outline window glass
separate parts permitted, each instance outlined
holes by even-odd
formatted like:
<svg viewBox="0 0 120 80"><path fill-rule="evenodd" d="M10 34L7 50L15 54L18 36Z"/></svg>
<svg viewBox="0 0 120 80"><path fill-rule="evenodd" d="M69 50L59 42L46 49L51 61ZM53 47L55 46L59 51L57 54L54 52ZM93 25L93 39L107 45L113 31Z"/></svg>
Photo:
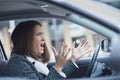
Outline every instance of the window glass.
<svg viewBox="0 0 120 80"><path fill-rule="evenodd" d="M84 39L88 41L91 46L91 49L94 49L96 45L98 45L104 38L105 40L105 37L101 35L97 34L97 33L83 27L84 26L78 25L76 24L71 22L59 19L52 18L50 19L40 19L36 18L32 20L36 20L40 22L41 23L42 23L44 34L45 32L44 36L46 39L47 44L51 55L51 60L54 60L54 55L51 49L51 46L54 46L59 53L60 44L61 42L65 42L65 44L66 44L70 47L72 47L72 42L75 41L75 47L77 47L81 39ZM1 25L0 30L0 37L2 41L5 51L8 57L10 57L10 56L12 49L12 44L10 38L12 32L15 26L16 25L20 22L25 20L29 20L27 19L19 19L21 20L16 20L8 21L4 23L1 22L0 27ZM82 58L87 58L92 56L92 53L86 55ZM100 56L107 55L104 52L100 51L99 57Z"/></svg>

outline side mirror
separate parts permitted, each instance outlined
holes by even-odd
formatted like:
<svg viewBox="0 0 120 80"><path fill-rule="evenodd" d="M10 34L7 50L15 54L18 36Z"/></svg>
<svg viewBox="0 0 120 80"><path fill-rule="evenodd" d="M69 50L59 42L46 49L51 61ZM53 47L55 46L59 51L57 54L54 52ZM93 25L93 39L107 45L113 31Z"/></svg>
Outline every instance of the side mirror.
<svg viewBox="0 0 120 80"><path fill-rule="evenodd" d="M102 39L101 46L101 50L105 51L106 52L110 52L110 49L111 45L110 47L111 43L110 40L106 39L104 39L103 41Z"/></svg>

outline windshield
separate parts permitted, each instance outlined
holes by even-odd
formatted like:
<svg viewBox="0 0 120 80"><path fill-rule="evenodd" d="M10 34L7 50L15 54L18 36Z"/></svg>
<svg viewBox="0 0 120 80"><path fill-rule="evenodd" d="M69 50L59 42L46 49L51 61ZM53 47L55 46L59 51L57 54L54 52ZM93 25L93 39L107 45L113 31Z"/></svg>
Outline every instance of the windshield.
<svg viewBox="0 0 120 80"><path fill-rule="evenodd" d="M95 0L93 1L98 1L106 4L116 8L119 9L120 9L120 0Z"/></svg>

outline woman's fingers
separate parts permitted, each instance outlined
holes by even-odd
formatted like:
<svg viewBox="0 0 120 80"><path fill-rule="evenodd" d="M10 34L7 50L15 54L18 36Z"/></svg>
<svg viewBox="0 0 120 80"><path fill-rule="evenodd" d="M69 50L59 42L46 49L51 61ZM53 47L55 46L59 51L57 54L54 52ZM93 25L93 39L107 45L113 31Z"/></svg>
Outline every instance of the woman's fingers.
<svg viewBox="0 0 120 80"><path fill-rule="evenodd" d="M73 41L72 46L72 54L73 54L75 46L75 41Z"/></svg>
<svg viewBox="0 0 120 80"><path fill-rule="evenodd" d="M60 47L59 54L60 55L62 55L63 51L64 47L63 49L64 43L65 42L62 42Z"/></svg>
<svg viewBox="0 0 120 80"><path fill-rule="evenodd" d="M54 53L55 57L57 57L57 56L66 58L67 57L69 52L70 52L71 49L67 47L69 46L65 45L62 41L60 49L59 54L58 53L54 47L52 47L52 49Z"/></svg>
<svg viewBox="0 0 120 80"><path fill-rule="evenodd" d="M83 37L81 40L80 38L79 46L82 47L86 41Z"/></svg>
<svg viewBox="0 0 120 80"><path fill-rule="evenodd" d="M70 48L69 49L67 45L63 44L62 45L60 51L61 53L58 55L60 56L66 59L67 59L67 57L71 49Z"/></svg>
<svg viewBox="0 0 120 80"><path fill-rule="evenodd" d="M62 56L64 56L66 54L68 46L66 45L64 45L63 48Z"/></svg>
<svg viewBox="0 0 120 80"><path fill-rule="evenodd" d="M88 41L86 41L83 45L82 47L83 49L88 45Z"/></svg>
<svg viewBox="0 0 120 80"><path fill-rule="evenodd" d="M58 70L61 70L68 61L68 57L67 59L68 55L69 51L70 53L70 49L68 49L68 46L62 43L61 47L60 48L60 53L58 55L56 54L57 52L55 48L53 46L53 50L56 57L56 62L55 66ZM60 69L58 69L58 68L59 68Z"/></svg>
<svg viewBox="0 0 120 80"><path fill-rule="evenodd" d="M86 45L84 49L83 47L83 51L85 51L89 50L91 46L90 45Z"/></svg>
<svg viewBox="0 0 120 80"><path fill-rule="evenodd" d="M52 49L55 56L55 59L58 54L55 48L53 46Z"/></svg>
<svg viewBox="0 0 120 80"><path fill-rule="evenodd" d="M75 45L75 41L73 41L72 46L72 51L74 49Z"/></svg>
<svg viewBox="0 0 120 80"><path fill-rule="evenodd" d="M77 48L79 49L80 48L84 48L84 46L85 46L87 41L83 38L82 40L81 38L79 44Z"/></svg>
<svg viewBox="0 0 120 80"><path fill-rule="evenodd" d="M65 58L67 58L71 50L71 49L70 47L64 55Z"/></svg>

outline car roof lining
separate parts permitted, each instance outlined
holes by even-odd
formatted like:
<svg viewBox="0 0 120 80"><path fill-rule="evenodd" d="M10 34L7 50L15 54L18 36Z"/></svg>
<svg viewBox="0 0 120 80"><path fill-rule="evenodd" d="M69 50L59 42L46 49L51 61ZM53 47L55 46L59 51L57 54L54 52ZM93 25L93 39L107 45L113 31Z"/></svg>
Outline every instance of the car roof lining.
<svg viewBox="0 0 120 80"><path fill-rule="evenodd" d="M3 20L20 19L25 18L30 18L39 17L37 16L42 17L49 17L62 16L66 16L66 15L68 12L55 6L50 5L46 3L41 3L41 2L36 0L36 1L29 0L19 1L16 0L8 1L7 2L3 0L1 1L0 2L0 7L1 5L0 10L0 18L1 22ZM15 7L18 6L20 7Z"/></svg>

